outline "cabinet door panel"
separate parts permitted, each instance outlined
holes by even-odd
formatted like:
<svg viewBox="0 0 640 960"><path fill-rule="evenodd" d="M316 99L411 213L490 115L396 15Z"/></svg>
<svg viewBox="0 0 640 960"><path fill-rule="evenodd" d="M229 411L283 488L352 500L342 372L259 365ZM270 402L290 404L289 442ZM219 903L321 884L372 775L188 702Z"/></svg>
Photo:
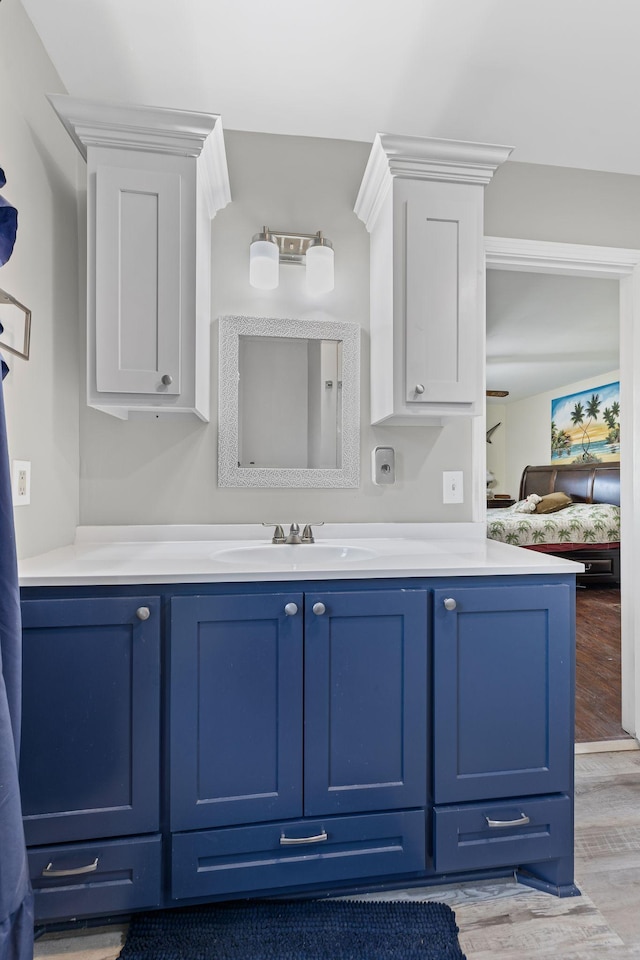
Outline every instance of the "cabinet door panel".
<svg viewBox="0 0 640 960"><path fill-rule="evenodd" d="M171 698L170 703L171 829L190 829L301 816L302 808L302 596L295 593L230 597L178 597L171 601ZM296 603L300 612L290 617L285 612L285 604Z"/></svg>
<svg viewBox="0 0 640 960"><path fill-rule="evenodd" d="M406 221L406 323L405 362L406 372L405 401L412 404L428 404L434 402L473 403L478 399L479 379L477 359L478 327L477 291L478 287L478 198L474 189L457 187L457 199L443 198L439 189L430 184L411 182L398 191L406 196L404 214ZM417 384L425 390L416 392Z"/></svg>
<svg viewBox="0 0 640 960"><path fill-rule="evenodd" d="M305 815L389 809L425 805L427 756L426 728L427 672L427 591L389 591L307 594L305 602L306 637L305 646ZM312 607L321 601L327 612L316 616Z"/></svg>
<svg viewBox="0 0 640 960"><path fill-rule="evenodd" d="M27 843L31 845L148 832L159 828L160 612L159 598L137 597L23 601L22 607L23 627L23 716L20 778ZM138 607L148 607L151 616L144 621L135 616Z"/></svg>
<svg viewBox="0 0 640 960"><path fill-rule="evenodd" d="M98 391L174 395L180 395L180 353L181 331L180 276L181 265L180 204L181 178L177 172L163 172L99 165L96 172L96 221L101 225L96 237L96 386ZM168 384L161 382L162 375L172 378Z"/></svg>
<svg viewBox="0 0 640 960"><path fill-rule="evenodd" d="M434 591L434 674L439 678L434 694L434 796L438 803L568 791L571 784L571 753L573 741L573 685L574 633L572 596L568 585L557 585L484 588L457 588ZM444 600L455 599L456 609L445 609Z"/></svg>

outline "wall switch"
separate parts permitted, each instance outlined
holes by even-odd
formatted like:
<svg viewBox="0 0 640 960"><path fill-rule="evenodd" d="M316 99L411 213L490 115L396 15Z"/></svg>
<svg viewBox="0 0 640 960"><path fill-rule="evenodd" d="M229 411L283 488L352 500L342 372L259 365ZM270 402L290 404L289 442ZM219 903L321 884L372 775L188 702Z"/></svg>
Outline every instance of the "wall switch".
<svg viewBox="0 0 640 960"><path fill-rule="evenodd" d="M443 504L463 503L463 471L443 471Z"/></svg>
<svg viewBox="0 0 640 960"><path fill-rule="evenodd" d="M389 485L395 483L395 452L393 447L379 446L372 451L372 479L374 484L379 485Z"/></svg>
<svg viewBox="0 0 640 960"><path fill-rule="evenodd" d="M31 472L31 461L14 460L12 463L12 497L14 506L27 505L30 503Z"/></svg>

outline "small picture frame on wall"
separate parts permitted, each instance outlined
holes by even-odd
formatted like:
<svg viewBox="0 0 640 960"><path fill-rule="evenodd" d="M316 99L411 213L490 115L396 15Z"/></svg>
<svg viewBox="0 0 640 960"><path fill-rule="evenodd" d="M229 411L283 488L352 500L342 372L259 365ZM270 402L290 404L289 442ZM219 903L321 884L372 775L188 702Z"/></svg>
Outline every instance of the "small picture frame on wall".
<svg viewBox="0 0 640 960"><path fill-rule="evenodd" d="M31 311L6 291L0 289L0 351L7 351L26 360L29 360L31 321Z"/></svg>

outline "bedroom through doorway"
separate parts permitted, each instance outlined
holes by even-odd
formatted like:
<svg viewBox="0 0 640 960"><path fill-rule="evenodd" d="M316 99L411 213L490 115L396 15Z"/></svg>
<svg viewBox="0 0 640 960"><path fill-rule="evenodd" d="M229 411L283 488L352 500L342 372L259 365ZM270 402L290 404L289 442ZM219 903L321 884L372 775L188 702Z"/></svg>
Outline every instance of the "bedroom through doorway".
<svg viewBox="0 0 640 960"><path fill-rule="evenodd" d="M597 401L604 386L620 381L620 279L605 276L539 271L528 265L524 267L491 263L488 256L487 287L487 390L508 393L504 398L487 398L486 416L487 448L487 518L502 504L519 498L521 476L526 465L551 464L552 400L587 393L587 400L578 411L566 452L557 457L559 463L597 458L613 460L621 456L614 444L600 443L598 447L584 441L584 428L587 421L602 441L610 434L604 412L611 418L611 407ZM621 592L618 576L586 576L578 586L576 600L576 743L590 743L632 739L622 726ZM502 238L489 238L495 246ZM525 241L504 241L515 245ZM560 244L542 245L559 248Z"/></svg>

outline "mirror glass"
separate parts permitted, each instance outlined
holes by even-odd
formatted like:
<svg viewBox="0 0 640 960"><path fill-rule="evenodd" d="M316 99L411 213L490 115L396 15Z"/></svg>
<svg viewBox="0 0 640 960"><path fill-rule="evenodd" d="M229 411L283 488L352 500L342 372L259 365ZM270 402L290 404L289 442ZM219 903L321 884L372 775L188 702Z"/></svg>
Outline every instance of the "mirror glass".
<svg viewBox="0 0 640 960"><path fill-rule="evenodd" d="M239 336L238 410L239 414L239 467L280 468L337 468L341 466L342 390L342 341L275 337Z"/></svg>
<svg viewBox="0 0 640 960"><path fill-rule="evenodd" d="M240 317L225 317L220 319L219 440L219 485L224 486L333 486L338 487L357 486L359 482L359 329L356 325L336 322Z"/></svg>

